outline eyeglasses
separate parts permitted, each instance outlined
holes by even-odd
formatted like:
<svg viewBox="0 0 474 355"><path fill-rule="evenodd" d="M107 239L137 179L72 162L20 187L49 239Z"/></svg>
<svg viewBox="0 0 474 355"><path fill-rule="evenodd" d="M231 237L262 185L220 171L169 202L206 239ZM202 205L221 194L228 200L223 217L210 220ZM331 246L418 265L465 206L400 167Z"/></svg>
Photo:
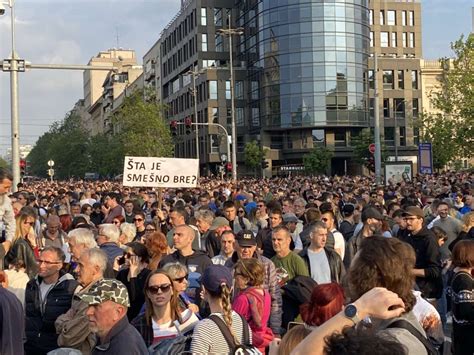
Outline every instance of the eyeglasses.
<svg viewBox="0 0 474 355"><path fill-rule="evenodd" d="M123 255L125 256L123 257L130 258L133 256L137 256L134 254L132 254L128 252L124 253Z"/></svg>
<svg viewBox="0 0 474 355"><path fill-rule="evenodd" d="M135 222L140 221L140 222L144 220L141 218L134 218L133 221Z"/></svg>
<svg viewBox="0 0 474 355"><path fill-rule="evenodd" d="M23 220L23 224L27 224L31 226L32 226L36 223L34 221L30 222L25 220L24 222Z"/></svg>
<svg viewBox="0 0 474 355"><path fill-rule="evenodd" d="M242 210L239 210L238 212L239 214L243 214L246 212Z"/></svg>
<svg viewBox="0 0 474 355"><path fill-rule="evenodd" d="M146 228L145 229L146 232L156 231L156 228L148 227Z"/></svg>
<svg viewBox="0 0 474 355"><path fill-rule="evenodd" d="M259 208L265 207L265 205L264 204L260 204L256 206Z"/></svg>
<svg viewBox="0 0 474 355"><path fill-rule="evenodd" d="M180 283L184 282L185 279L187 282L188 278L188 274L185 275L185 276L173 279L173 281Z"/></svg>
<svg viewBox="0 0 474 355"><path fill-rule="evenodd" d="M161 291L162 293L166 293L170 290L171 286L171 284L164 284L162 285L156 285L148 286L147 289L151 294L158 294L158 291Z"/></svg>
<svg viewBox="0 0 474 355"><path fill-rule="evenodd" d="M51 265L60 264L63 262L59 261L52 261L42 260L38 259L37 262L40 265L44 263L45 264L49 266Z"/></svg>

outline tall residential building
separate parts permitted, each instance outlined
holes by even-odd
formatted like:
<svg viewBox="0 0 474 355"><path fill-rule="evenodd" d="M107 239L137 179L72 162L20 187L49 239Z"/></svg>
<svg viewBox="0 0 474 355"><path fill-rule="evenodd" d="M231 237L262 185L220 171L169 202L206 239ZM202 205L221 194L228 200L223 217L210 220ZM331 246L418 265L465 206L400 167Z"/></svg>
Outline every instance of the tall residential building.
<svg viewBox="0 0 474 355"><path fill-rule="evenodd" d="M370 58L368 77L369 85L371 126L373 125L374 109L379 110L381 132L383 136L383 142L388 152L389 159L393 159L396 151L401 159L410 160L416 163L419 137L416 121L422 106L421 68L420 63L422 55L421 18L421 5L420 0L389 1L379 0L369 0L370 45L371 59ZM377 56L377 87L379 95L379 108L374 108L374 78L375 56Z"/></svg>

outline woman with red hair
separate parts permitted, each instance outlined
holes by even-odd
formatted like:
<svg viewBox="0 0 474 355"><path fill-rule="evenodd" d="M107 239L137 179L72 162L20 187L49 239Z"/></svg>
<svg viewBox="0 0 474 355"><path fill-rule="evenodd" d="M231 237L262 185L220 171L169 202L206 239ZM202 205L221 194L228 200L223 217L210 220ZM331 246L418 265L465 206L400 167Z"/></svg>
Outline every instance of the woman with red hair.
<svg viewBox="0 0 474 355"><path fill-rule="evenodd" d="M309 302L305 303L300 306L300 313L302 319L307 326L319 326L331 318L343 309L345 299L343 287L336 283L318 284L313 290Z"/></svg>

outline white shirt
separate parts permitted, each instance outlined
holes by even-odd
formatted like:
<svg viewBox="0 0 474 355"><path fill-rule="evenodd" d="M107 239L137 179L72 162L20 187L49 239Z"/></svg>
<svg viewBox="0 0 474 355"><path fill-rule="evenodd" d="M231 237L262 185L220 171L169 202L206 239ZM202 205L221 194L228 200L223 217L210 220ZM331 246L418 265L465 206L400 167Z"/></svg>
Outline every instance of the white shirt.
<svg viewBox="0 0 474 355"><path fill-rule="evenodd" d="M334 229L330 232L333 234L335 242L334 249L337 249L341 251L337 253L341 255L340 256L343 261L344 260L345 250L345 241L343 236L340 232L335 229Z"/></svg>
<svg viewBox="0 0 474 355"><path fill-rule="evenodd" d="M308 249L308 256L310 267L310 272L311 278L317 282L318 284L329 283L331 282L331 274L328 260L326 254L325 250L323 249L319 252L315 252Z"/></svg>

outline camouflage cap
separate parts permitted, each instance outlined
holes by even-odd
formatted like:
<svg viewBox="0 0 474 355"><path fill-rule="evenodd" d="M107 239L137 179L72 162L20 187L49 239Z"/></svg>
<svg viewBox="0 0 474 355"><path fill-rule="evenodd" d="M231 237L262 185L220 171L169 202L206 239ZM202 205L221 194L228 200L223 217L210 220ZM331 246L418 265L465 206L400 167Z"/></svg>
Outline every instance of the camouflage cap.
<svg viewBox="0 0 474 355"><path fill-rule="evenodd" d="M80 299L89 305L96 305L104 302L108 300L124 306L126 307L130 307L130 303L127 289L125 285L121 282L117 280L113 279L102 279L94 284L86 293L77 295Z"/></svg>

